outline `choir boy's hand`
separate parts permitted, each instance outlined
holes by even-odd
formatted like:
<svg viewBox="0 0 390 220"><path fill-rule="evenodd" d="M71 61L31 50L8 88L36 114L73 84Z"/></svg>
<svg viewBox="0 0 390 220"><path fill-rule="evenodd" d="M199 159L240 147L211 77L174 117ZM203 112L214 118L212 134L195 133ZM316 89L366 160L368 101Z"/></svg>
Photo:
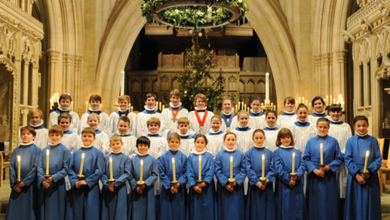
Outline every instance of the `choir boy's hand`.
<svg viewBox="0 0 390 220"><path fill-rule="evenodd" d="M362 185L366 183L366 182L363 177L359 174L356 174L355 176L358 182L358 183Z"/></svg>
<svg viewBox="0 0 390 220"><path fill-rule="evenodd" d="M177 194L178 193L178 189L175 187L173 185L170 189L171 193L173 194Z"/></svg>
<svg viewBox="0 0 390 220"><path fill-rule="evenodd" d="M21 191L21 190L18 186L18 184L15 184L13 187L14 190L18 193L22 192Z"/></svg>
<svg viewBox="0 0 390 220"><path fill-rule="evenodd" d="M47 190L50 186L50 183L49 183L45 181L44 182L43 180L42 184Z"/></svg>
<svg viewBox="0 0 390 220"><path fill-rule="evenodd" d="M214 155L213 159L215 162L215 158L216 158Z"/></svg>
<svg viewBox="0 0 390 220"><path fill-rule="evenodd" d="M291 188L292 186L292 189L295 185L296 181L291 180L289 184Z"/></svg>
<svg viewBox="0 0 390 220"><path fill-rule="evenodd" d="M291 175L290 177L292 181L297 181L297 175Z"/></svg>
<svg viewBox="0 0 390 220"><path fill-rule="evenodd" d="M114 192L114 186L110 184L109 188L108 188L110 192Z"/></svg>
<svg viewBox="0 0 390 220"><path fill-rule="evenodd" d="M24 182L23 181L19 183L18 186L20 188L26 186Z"/></svg>
<svg viewBox="0 0 390 220"><path fill-rule="evenodd" d="M229 183L232 188L233 188L238 184L235 182L236 181L232 182Z"/></svg>
<svg viewBox="0 0 390 220"><path fill-rule="evenodd" d="M323 171L319 169L316 169L312 171L318 176L322 178L324 178L325 174L324 171Z"/></svg>
<svg viewBox="0 0 390 220"><path fill-rule="evenodd" d="M194 191L195 191L199 194L202 193L202 188L198 186L195 186L193 187Z"/></svg>
<svg viewBox="0 0 390 220"><path fill-rule="evenodd" d="M267 182L265 181L260 181L259 187L261 190L265 190Z"/></svg>
<svg viewBox="0 0 390 220"><path fill-rule="evenodd" d="M363 173L362 176L364 179L368 179L370 176L370 174L368 173Z"/></svg>
<svg viewBox="0 0 390 220"><path fill-rule="evenodd" d="M143 190L144 189L140 186L139 185L136 189L136 192L140 194L142 194Z"/></svg>
<svg viewBox="0 0 390 220"><path fill-rule="evenodd" d="M323 166L320 166L320 170L324 172L326 172L330 170L330 167L327 165Z"/></svg>
<svg viewBox="0 0 390 220"><path fill-rule="evenodd" d="M172 187L179 188L180 187L180 183L178 182L171 185L174 186Z"/></svg>
<svg viewBox="0 0 390 220"><path fill-rule="evenodd" d="M147 186L145 184L141 184L143 185L138 185L138 188L139 186L142 190Z"/></svg>
<svg viewBox="0 0 390 220"><path fill-rule="evenodd" d="M45 178L45 181L49 183L53 181L53 178L51 176L47 178Z"/></svg>
<svg viewBox="0 0 390 220"><path fill-rule="evenodd" d="M229 192L233 192L233 188L234 189L230 184L226 184L225 187Z"/></svg>
<svg viewBox="0 0 390 220"><path fill-rule="evenodd" d="M202 188L206 187L206 182L200 182L202 183L198 183L198 185L201 189Z"/></svg>

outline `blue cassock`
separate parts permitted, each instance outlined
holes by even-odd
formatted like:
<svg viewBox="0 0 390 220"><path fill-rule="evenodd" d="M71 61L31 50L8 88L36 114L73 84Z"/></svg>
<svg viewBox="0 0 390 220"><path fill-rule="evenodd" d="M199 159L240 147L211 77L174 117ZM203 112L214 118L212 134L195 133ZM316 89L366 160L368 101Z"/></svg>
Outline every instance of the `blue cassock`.
<svg viewBox="0 0 390 220"><path fill-rule="evenodd" d="M338 141L334 138L330 136L318 136L312 138L307 142L303 158L306 163L308 176L306 192L308 215L309 219L316 219L321 220L334 219L338 219L338 183L336 179L336 172L340 167L343 160ZM320 169L321 157L320 145L323 144L323 163L329 166L330 170L326 172L324 178L319 177L312 171L316 169Z"/></svg>
<svg viewBox="0 0 390 220"><path fill-rule="evenodd" d="M248 193L246 207L246 220L264 219L265 220L275 220L275 200L273 190L273 184L272 184L275 180L273 153L270 149L254 147L246 152L247 162L247 173L249 181ZM265 162L264 175L269 181L264 191L258 188L257 184L261 183L259 179L262 175L262 155L266 156L265 157Z"/></svg>
<svg viewBox="0 0 390 220"><path fill-rule="evenodd" d="M131 159L131 164L132 176L130 180L131 189L133 190L131 194L131 206L129 211L129 215L128 219L147 220L155 220L156 218L155 196L154 189L154 183L157 179L158 175L158 167L157 160L151 155L148 154L144 156L137 155ZM141 180L140 179L140 161L143 160L143 180L147 186L143 190L142 195L135 191L138 186L137 181Z"/></svg>
<svg viewBox="0 0 390 220"><path fill-rule="evenodd" d="M160 157L158 161L159 171L160 178L163 186L160 197L160 208L159 219L164 220L184 220L186 216L186 209L185 211L187 195L186 185L187 179L186 173L187 169L187 157L180 151L175 151L169 150ZM170 188L172 185L171 181L173 180L172 157L175 159L175 166L176 180L179 182L180 186L177 194L171 194Z"/></svg>
<svg viewBox="0 0 390 220"><path fill-rule="evenodd" d="M69 205L67 209L67 219L90 220L95 220L100 218L100 192L98 182L102 175L105 171L104 162L104 156L101 151L94 147L87 147L89 148L82 147L73 153L70 167L69 172L69 178L72 188L70 192L69 201ZM80 180L77 176L79 174L81 162L82 152L85 156L82 174L86 177L82 178L86 181L87 185L83 185L78 190L74 185Z"/></svg>
<svg viewBox="0 0 390 220"><path fill-rule="evenodd" d="M305 201L303 191L303 187L301 179L306 171L306 166L304 161L300 150L293 148L283 148L279 147L274 153L275 172L277 173L276 190L275 196L276 204L276 220L295 220L308 219ZM292 172L292 156L295 152L295 172L298 178L294 187L292 189L289 185L291 178L289 174Z"/></svg>
<svg viewBox="0 0 390 220"><path fill-rule="evenodd" d="M21 145L13 151L11 158L10 165L10 185L12 189L6 213L5 219L13 220L20 219L27 219L32 220L36 219L36 205L37 195L38 191L36 178L37 174L37 170L39 163L41 151L34 143L30 145ZM20 193L18 193L12 188L16 183L18 172L18 165L17 156L20 156L21 160L21 177L22 181L27 185L22 187Z"/></svg>
<svg viewBox="0 0 390 220"><path fill-rule="evenodd" d="M40 219L56 219L60 220L65 219L65 214L67 197L66 191L65 176L68 175L69 166L71 159L71 153L63 144L59 144L54 146L50 145L42 150L40 162L38 169L38 184L40 188L39 193L40 200L38 204L39 204ZM53 182L50 183L50 186L47 190L42 184L45 179L47 162L46 164L47 153L46 155L47 150L49 150L49 174L53 178Z"/></svg>
<svg viewBox="0 0 390 220"><path fill-rule="evenodd" d="M131 162L129 157L122 153L111 153L105 157L105 171L102 176L101 180L103 184L103 191L102 216L102 220L113 220L126 219L128 218L127 213L128 201L127 194L126 183L130 177L131 173ZM114 192L109 191L109 181L111 173L110 168L110 158L112 158L112 175L115 180L114 185Z"/></svg>
<svg viewBox="0 0 390 220"><path fill-rule="evenodd" d="M347 183L345 205L344 219L349 220L371 220L382 219L381 210L380 187L377 173L381 166L382 160L378 142L376 138L368 135L362 136L356 135L348 139L346 146L345 157L345 165L348 169L349 173ZM364 169L365 157L367 150L369 153L367 167L370 177L364 180L367 182L363 185L359 184L355 177L356 173L361 173L361 170Z"/></svg>
<svg viewBox="0 0 390 220"><path fill-rule="evenodd" d="M233 151L229 152L224 149L217 153L215 160L215 174L217 178L218 182L217 187L217 207L218 219L238 219L242 218L245 214L244 199L244 193L243 182L246 176L246 159L244 153L238 150ZM233 192L229 192L224 186L229 183L227 179L230 179L230 164L231 156L233 159L233 177L237 184L234 188Z"/></svg>
<svg viewBox="0 0 390 220"><path fill-rule="evenodd" d="M210 152L206 152L200 155L194 154L190 154L187 160L187 175L188 181L190 188L188 201L187 208L187 220L201 220L216 219L217 215L216 208L216 203L214 195L215 194L215 190L213 178L214 174L214 163L213 156ZM201 176L202 180L206 183L206 187L202 188L202 192L199 194L192 189L192 188L198 184L197 181L199 178L199 156L202 156L201 167Z"/></svg>

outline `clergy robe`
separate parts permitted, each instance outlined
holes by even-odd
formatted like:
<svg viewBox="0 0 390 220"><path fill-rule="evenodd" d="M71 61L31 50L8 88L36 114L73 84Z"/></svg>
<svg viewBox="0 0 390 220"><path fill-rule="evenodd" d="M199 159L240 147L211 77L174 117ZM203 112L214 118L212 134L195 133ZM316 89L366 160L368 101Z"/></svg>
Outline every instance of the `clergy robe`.
<svg viewBox="0 0 390 220"><path fill-rule="evenodd" d="M302 184L301 180L306 170L306 166L304 161L301 155L302 155L301 151L290 146L286 148L282 145L278 149L274 151L275 174L277 174L275 199L276 201L276 220L289 220L308 219ZM290 187L289 184L291 180L289 173L293 172L292 171L292 156L295 152L295 172L297 175L297 180L293 188Z"/></svg>
<svg viewBox="0 0 390 220"><path fill-rule="evenodd" d="M36 135L34 140L34 144L41 149L44 149L48 144L50 140L49 137L48 133L48 129L44 128L43 125L40 125L36 126L30 124L31 127L36 131ZM22 143L20 138L19 144ZM43 120L42 119L42 124L43 124Z"/></svg>
<svg viewBox="0 0 390 220"><path fill-rule="evenodd" d="M193 153L188 157L187 162L187 175L188 181L190 188L188 199L187 210L187 220L201 220L216 219L217 215L216 204L214 189L214 182L213 178L214 174L214 164L213 155L208 152L198 155ZM197 185L197 181L199 178L199 156L202 156L201 167L201 179L206 183L206 187L202 188L202 192L199 194L192 188Z"/></svg>
<svg viewBox="0 0 390 220"><path fill-rule="evenodd" d="M284 112L284 113L278 116L278 122L280 126L280 128L290 128L297 120L297 116L294 111L293 113Z"/></svg>
<svg viewBox="0 0 390 220"><path fill-rule="evenodd" d="M130 181L132 191L131 196L131 206L129 210L129 219L146 220L155 220L156 218L155 194L154 189L154 183L157 179L158 175L158 164L156 159L148 154L143 156L137 155L131 159L131 165L132 175ZM143 160L143 180L146 186L143 190L141 195L135 190L138 186L136 182L140 180L140 161Z"/></svg>
<svg viewBox="0 0 390 220"><path fill-rule="evenodd" d="M182 117L188 117L188 110L182 107L181 106L179 110L179 107L173 108L173 111L178 114L177 115L175 120L173 119L172 108L173 107L171 107L164 109L161 113L160 119L161 123L160 134L164 137L168 138L168 134L169 132L172 133L176 132L177 130L178 125L177 120Z"/></svg>
<svg viewBox="0 0 390 220"><path fill-rule="evenodd" d="M75 133L70 130L66 130L68 131L64 131L63 137L61 139L61 144L62 144L73 154L79 147L79 145L81 141L80 137Z"/></svg>
<svg viewBox="0 0 390 220"><path fill-rule="evenodd" d="M345 166L347 167L349 172L346 191L344 219L349 220L361 220L365 219L368 220L381 219L381 204L379 179L377 173L381 166L382 162L379 146L377 139L369 135L362 136L356 135L348 139L346 146L345 157ZM364 180L367 182L363 185L360 185L356 179L355 175L358 173L361 174L361 170L364 169L365 157L367 150L369 154L367 166L367 170L369 170L370 177Z"/></svg>
<svg viewBox="0 0 390 220"><path fill-rule="evenodd" d="M121 153L111 153L105 157L105 171L102 176L101 180L104 186L102 195L103 199L102 204L102 214L101 216L102 220L115 220L128 219L128 209L127 211L129 201L127 196L126 183L131 176L131 163L130 158L126 155L120 152ZM110 184L109 179L111 178L110 159L112 157L112 176L114 180L114 192L109 191L109 186Z"/></svg>
<svg viewBox="0 0 390 220"><path fill-rule="evenodd" d="M273 152L265 147L254 147L246 152L247 164L247 173L249 181L249 185L246 208L245 220L255 220L259 219L270 220L274 220L276 215L275 206L275 201L273 189L273 184L272 184L275 180L274 164L273 157ZM262 170L264 169L264 174L267 179L267 184L265 190L259 189L260 179L259 179L262 175ZM265 157L264 168L262 167L262 155L266 156Z"/></svg>
<svg viewBox="0 0 390 220"><path fill-rule="evenodd" d="M319 113L313 112L312 114L307 117L308 121L313 127L316 127L317 126L317 122L319 118L324 117L324 118L328 118L328 116L325 112L321 113Z"/></svg>
<svg viewBox="0 0 390 220"><path fill-rule="evenodd" d="M262 130L264 130L266 138L266 144L267 148L274 152L277 148L276 143L277 137L278 131L279 133L279 129L278 127L272 128L266 127Z"/></svg>
<svg viewBox="0 0 390 220"><path fill-rule="evenodd" d="M221 114L222 121L221 130L225 132L233 130L238 126L238 123L236 115L232 114Z"/></svg>
<svg viewBox="0 0 390 220"><path fill-rule="evenodd" d="M316 131L315 127L311 126L312 125L308 122L304 122L296 121L293 125L289 127L289 128L292 133L294 137L295 146L294 147L298 149L302 152L304 152L306 147L306 145L309 139L315 137L316 135Z"/></svg>
<svg viewBox="0 0 390 220"><path fill-rule="evenodd" d="M327 135L323 136L317 136L309 140L306 147L303 158L306 162L308 177L306 196L308 215L309 219L316 219L321 220L334 219L338 219L338 186L336 176L336 172L339 168L343 160L340 150L338 142L336 139ZM314 169L320 169L321 157L320 144L323 144L323 163L329 166L330 170L326 172L324 178L319 177L314 173Z"/></svg>
<svg viewBox="0 0 390 220"><path fill-rule="evenodd" d="M146 110L145 108L145 110L137 114L137 124L136 131L137 137L144 136L145 136L149 133L147 125L147 121L152 117L160 118L160 113L159 113L155 110Z"/></svg>
<svg viewBox="0 0 390 220"><path fill-rule="evenodd" d="M249 115L249 119L248 126L254 129L254 130L258 129L262 129L266 127L267 126L265 116L262 112L256 113L250 112Z"/></svg>
<svg viewBox="0 0 390 220"><path fill-rule="evenodd" d="M212 111L204 110L197 110L199 117L199 122L194 110L190 112L189 111L188 117L190 124L191 130L195 132L197 134L202 134L206 135L211 127L210 121L214 114ZM202 122L203 120L204 122L203 126L200 126L200 122ZM207 116L206 114L207 111Z"/></svg>
<svg viewBox="0 0 390 220"><path fill-rule="evenodd" d="M111 113L109 119L107 130L107 134L110 136L115 135L113 134L118 134L119 132L117 128L118 123L121 116L127 116L130 120L130 134L134 136L137 136L136 130L137 122L137 116L134 112L130 112L130 110L128 109L123 111L118 108L118 111Z"/></svg>
<svg viewBox="0 0 390 220"><path fill-rule="evenodd" d="M95 220L100 218L100 192L98 183L102 175L105 171L104 162L104 157L103 153L99 150L92 146L93 147L82 147L74 152L72 156L71 164L69 170L69 178L72 188L70 192L69 200L69 204L67 208L67 219L74 219ZM84 163L82 173L85 177L83 178L87 184L82 186L78 189L74 185L80 180L77 176L80 171L80 167L81 163L82 153L86 154L85 155Z"/></svg>
<svg viewBox="0 0 390 220"><path fill-rule="evenodd" d="M49 128L53 125L58 124L58 116L63 113L69 113L72 117L71 124L69 128L72 132L79 134L79 128L80 120L79 116L76 112L72 111L65 111L58 109L57 110L50 113L49 122Z"/></svg>
<svg viewBox="0 0 390 220"><path fill-rule="evenodd" d="M98 127L98 129L105 132L106 133L108 133L109 124L110 120L109 122L110 117L105 113L100 110L95 111L90 108L88 112L83 114L80 120L79 133L80 135L84 128L90 127L87 122L88 118L88 116L92 113L98 114L100 123Z"/></svg>
<svg viewBox="0 0 390 220"><path fill-rule="evenodd" d="M186 203L187 195L186 186L187 178L186 174L187 168L187 157L180 151L175 151L169 150L160 157L158 161L159 173L163 188L162 187L160 198L160 206L159 219L164 220L180 220L186 218ZM179 182L180 186L177 194L172 194L170 189L172 185L171 181L173 181L173 169L172 158L176 159L175 160L175 170L176 180Z"/></svg>
<svg viewBox="0 0 390 220"><path fill-rule="evenodd" d="M70 163L71 159L71 153L65 146L60 143L56 145L50 145L43 149L41 154L41 158L38 169L38 184L40 188L39 193L40 200L38 204L39 205L40 219L45 219L49 220L54 219L62 220L65 219L65 211L67 198L66 197L66 188L65 177L67 176ZM47 150L49 150L49 174L53 178L53 182L50 183L50 186L47 190L42 184L45 180L46 171L47 163Z"/></svg>
<svg viewBox="0 0 390 220"><path fill-rule="evenodd" d="M22 144L14 150L11 157L10 166L10 185L12 189L7 208L5 219L8 220L24 219L35 220L37 216L37 212L36 208L37 202L37 195L38 191L37 184L37 171L39 164L41 153L41 149L32 143L28 144ZM20 156L21 162L20 177L26 186L22 187L20 193L17 193L13 188L14 185L17 184L18 172L18 165L17 156Z"/></svg>
<svg viewBox="0 0 390 220"><path fill-rule="evenodd" d="M185 136L180 135L181 139L180 147L179 150L188 157L191 153L191 152L194 148L194 139L193 137L189 135L185 135Z"/></svg>
<svg viewBox="0 0 390 220"><path fill-rule="evenodd" d="M349 124L341 121L337 122L334 122L334 121L330 119L330 128L328 134L328 135L333 137L337 139L339 143L340 149L344 158L345 148L347 140L352 136L351 128ZM337 174L339 187L338 186L339 194L339 198L345 199L346 185L347 185L348 171L346 167L345 168L344 159L343 161Z"/></svg>
<svg viewBox="0 0 390 220"><path fill-rule="evenodd" d="M225 134L226 133L221 130L220 132L214 132L210 131L212 130L211 128L209 132L206 136L206 137L208 141L207 147L208 151L212 153L214 157L216 156L218 152L222 150L224 145L223 138Z"/></svg>
<svg viewBox="0 0 390 220"><path fill-rule="evenodd" d="M246 176L246 160L245 156L241 151L237 150L228 150L224 149L217 153L215 160L215 174L217 178L218 182L217 199L217 205L218 219L222 220L225 219L238 219L242 218L245 214L244 199L244 190L243 183ZM233 158L233 177L237 184L234 188L233 192L229 192L224 186L229 183L231 165L230 164L231 158Z"/></svg>

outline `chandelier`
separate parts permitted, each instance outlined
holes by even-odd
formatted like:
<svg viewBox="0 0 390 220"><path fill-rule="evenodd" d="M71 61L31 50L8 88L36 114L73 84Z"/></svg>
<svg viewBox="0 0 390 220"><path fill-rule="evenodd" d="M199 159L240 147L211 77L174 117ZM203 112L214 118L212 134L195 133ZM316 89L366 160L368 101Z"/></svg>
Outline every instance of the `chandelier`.
<svg viewBox="0 0 390 220"><path fill-rule="evenodd" d="M167 25L169 27L184 29L191 29L195 32L199 32L204 29L208 30L221 26L223 31L227 25L234 22L243 17L245 17L248 11L244 0L144 0L144 4L141 4L142 16L146 18L148 23L152 23L155 21L159 24Z"/></svg>

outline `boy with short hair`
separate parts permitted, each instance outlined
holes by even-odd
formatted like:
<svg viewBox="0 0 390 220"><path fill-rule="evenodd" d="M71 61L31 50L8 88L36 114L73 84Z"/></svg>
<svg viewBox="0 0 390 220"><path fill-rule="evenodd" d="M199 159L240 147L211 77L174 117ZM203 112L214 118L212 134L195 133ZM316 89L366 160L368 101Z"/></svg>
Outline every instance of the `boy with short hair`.
<svg viewBox="0 0 390 220"><path fill-rule="evenodd" d="M69 131L70 124L71 126L72 117L70 114L66 113L62 113L62 114L58 116L58 124L62 127L63 131L63 136L61 140L61 143L73 154L74 151L78 149L78 144L79 136L75 133L70 130Z"/></svg>
<svg viewBox="0 0 390 220"><path fill-rule="evenodd" d="M290 128L297 120L297 116L295 112L295 99L291 97L287 97L284 101L284 110L283 108L284 113L278 116L278 120L281 128Z"/></svg>
<svg viewBox="0 0 390 220"><path fill-rule="evenodd" d="M70 191L69 202L66 213L68 219L100 219L100 192L98 183L101 176L105 171L104 162L104 156L102 152L94 147L93 144L96 138L96 131L92 128L84 128L81 134L81 138L83 145L82 147L74 152L69 169L69 179L73 190Z"/></svg>
<svg viewBox="0 0 390 220"><path fill-rule="evenodd" d="M118 133L117 127L119 118L122 116L127 116L130 120L130 134L134 136L137 136L136 131L137 115L133 112L131 112L129 108L129 104L131 103L131 98L127 95L121 95L118 99L118 106L119 104L118 111L117 111L110 114L107 130L107 135L111 136Z"/></svg>
<svg viewBox="0 0 390 220"><path fill-rule="evenodd" d="M182 117L178 119L178 124L177 129L181 139L180 147L180 151L188 157L193 149L194 147L194 139L196 135L191 135L190 125L190 121L185 117Z"/></svg>
<svg viewBox="0 0 390 220"><path fill-rule="evenodd" d="M100 118L98 114L92 113L88 115L87 121L89 127L95 129L96 135L96 139L94 145L94 147L100 150L105 155L107 155L109 151L109 149L107 149L109 144L108 141L108 136L105 132L98 129L98 128L100 124Z"/></svg>
<svg viewBox="0 0 390 220"><path fill-rule="evenodd" d="M44 124L43 115L41 110L37 108L33 108L35 109L30 109L28 113L30 123L29 123L32 128L36 130L36 135L34 140L34 144L41 149L46 148L49 142L48 129L47 129L42 125Z"/></svg>
<svg viewBox="0 0 390 220"><path fill-rule="evenodd" d="M190 121L190 125L192 130L197 134L201 134L206 135L211 127L209 121L211 121L211 117L215 115L214 114L213 112L207 110L207 99L205 95L200 93L196 95L194 100L195 110L190 112L188 116L188 118Z"/></svg>
<svg viewBox="0 0 390 220"><path fill-rule="evenodd" d="M88 116L92 113L99 115L100 121L99 130L103 131L107 133L108 126L109 122L109 118L108 114L104 113L101 108L102 99L100 95L95 94L90 96L89 101L90 107L87 112L82 115L80 122L79 133L85 128L89 126L87 122L88 120Z"/></svg>
<svg viewBox="0 0 390 220"><path fill-rule="evenodd" d="M153 117L160 118L160 113L157 112L155 102L156 104L156 95L152 93L148 93L146 96L145 101L145 107L144 105L145 110L137 114L137 136L146 136L148 133L148 129L147 122L149 118Z"/></svg>
<svg viewBox="0 0 390 220"><path fill-rule="evenodd" d="M68 170L71 158L71 153L65 146L61 144L61 139L63 135L63 131L60 125L53 125L49 130L50 145L43 149L38 169L38 183L40 187L39 206L39 211L41 219L65 219L66 195L66 183L65 178L68 174Z"/></svg>
<svg viewBox="0 0 390 220"><path fill-rule="evenodd" d="M70 107L72 100L71 96L67 94L62 94L59 99L59 106L56 111L54 111L50 113L49 123L49 127L51 127L53 125L58 124L58 116L63 113L67 113L71 115L72 115L72 122L70 128L71 131L75 133L78 133L78 127L80 123L80 119L78 114L76 112L72 111L70 111Z"/></svg>
<svg viewBox="0 0 390 220"><path fill-rule="evenodd" d="M177 89L173 89L170 93L170 104L169 102L170 107L166 109L164 109L161 113L160 119L161 121L161 127L160 132L163 137L167 137L168 139L168 133L172 133L176 132L178 124L177 123L178 119L182 117L188 117L188 110L182 107L181 98L181 94L179 90Z"/></svg>
<svg viewBox="0 0 390 220"><path fill-rule="evenodd" d="M130 127L130 120L129 118L125 116L121 116L119 119L117 127L118 132L120 132L116 135L120 136L123 142L123 146L121 148L121 152L122 150L123 154L131 158L132 157L136 155L137 150L136 146L136 142L137 138L129 133Z"/></svg>
<svg viewBox="0 0 390 220"><path fill-rule="evenodd" d="M129 157L121 152L123 144L121 137L117 135L113 135L110 139L110 143L109 145L112 150L110 154L105 157L105 173L103 173L101 180L103 184L104 188L103 193L102 216L102 220L129 219L127 215L128 213L128 200L126 186L127 181L131 178L131 162Z"/></svg>

